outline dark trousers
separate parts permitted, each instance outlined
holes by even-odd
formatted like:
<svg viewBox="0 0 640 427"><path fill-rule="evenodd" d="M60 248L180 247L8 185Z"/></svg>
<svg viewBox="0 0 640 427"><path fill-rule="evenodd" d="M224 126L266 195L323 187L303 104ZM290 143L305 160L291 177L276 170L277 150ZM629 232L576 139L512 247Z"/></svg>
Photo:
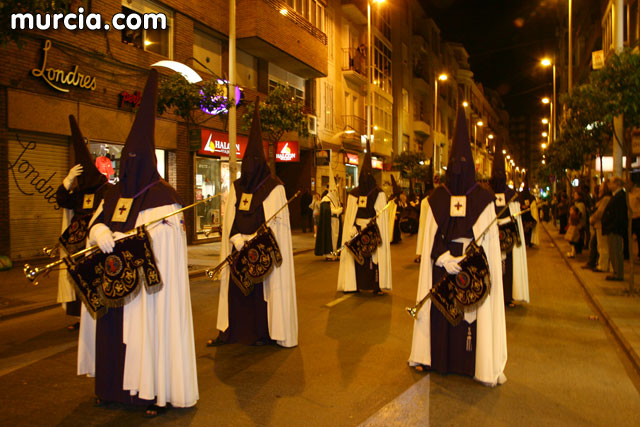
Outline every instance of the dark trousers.
<svg viewBox="0 0 640 427"><path fill-rule="evenodd" d="M633 218L632 221L632 234L635 235L637 241L638 247L638 257L640 257L640 218Z"/></svg>
<svg viewBox="0 0 640 427"><path fill-rule="evenodd" d="M607 236L609 244L609 249L611 264L613 267L614 276L619 279L623 279L624 275L624 259L623 261L624 253L624 240L622 236L610 232Z"/></svg>
<svg viewBox="0 0 640 427"><path fill-rule="evenodd" d="M566 232L567 225L568 221L568 217L567 214L562 214L560 215L559 216L559 223L560 225L559 234L565 234Z"/></svg>
<svg viewBox="0 0 640 427"><path fill-rule="evenodd" d="M313 231L312 216L312 212L305 212L301 214L301 224L302 232L306 234L307 230L312 231Z"/></svg>
<svg viewBox="0 0 640 427"><path fill-rule="evenodd" d="M594 268L597 267L598 256L597 245L597 239L595 231L592 231L591 236L589 242L589 258L587 263L589 266Z"/></svg>

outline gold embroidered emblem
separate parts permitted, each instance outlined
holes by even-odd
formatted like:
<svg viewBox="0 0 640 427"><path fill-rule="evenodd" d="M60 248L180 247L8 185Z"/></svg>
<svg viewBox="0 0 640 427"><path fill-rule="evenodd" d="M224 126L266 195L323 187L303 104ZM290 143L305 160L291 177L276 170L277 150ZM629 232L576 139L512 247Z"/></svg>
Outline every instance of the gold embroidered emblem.
<svg viewBox="0 0 640 427"><path fill-rule="evenodd" d="M241 200L239 206L239 210L244 211L249 211L250 209L252 198L252 194L250 193L242 193Z"/></svg>
<svg viewBox="0 0 640 427"><path fill-rule="evenodd" d="M505 194L503 193L496 193L495 196L496 196L496 200L495 202L496 206L500 207L504 207L506 204L505 198Z"/></svg>
<svg viewBox="0 0 640 427"><path fill-rule="evenodd" d="M450 217L466 217L466 196L453 196L452 194L450 204Z"/></svg>
<svg viewBox="0 0 640 427"><path fill-rule="evenodd" d="M359 196L358 199L358 208L366 208L367 206L367 196Z"/></svg>
<svg viewBox="0 0 640 427"><path fill-rule="evenodd" d="M83 204L83 209L93 209L94 205L94 194L86 194L84 195Z"/></svg>
<svg viewBox="0 0 640 427"><path fill-rule="evenodd" d="M112 218L112 222L126 222L133 202L133 198L128 198L120 197L116 206Z"/></svg>

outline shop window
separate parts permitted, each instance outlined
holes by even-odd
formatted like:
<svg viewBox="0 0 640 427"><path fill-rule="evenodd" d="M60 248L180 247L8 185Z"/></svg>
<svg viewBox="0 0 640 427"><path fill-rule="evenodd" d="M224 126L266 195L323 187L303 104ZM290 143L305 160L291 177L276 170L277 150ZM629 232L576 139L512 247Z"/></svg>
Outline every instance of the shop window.
<svg viewBox="0 0 640 427"><path fill-rule="evenodd" d="M140 49L151 52L170 58L172 57L173 23L173 12L170 10L148 0L122 0L122 6L121 11L125 16L125 23L131 14L140 16L136 21L143 23L146 18L144 14L164 14L166 21L166 29L144 29L142 25L137 29L126 29L122 31L121 39L123 43L132 45Z"/></svg>
<svg viewBox="0 0 640 427"><path fill-rule="evenodd" d="M121 152L125 145L97 142L89 142L89 150L95 159L95 163L98 170L106 176L112 184L117 183L120 170L120 164ZM156 149L155 151L157 162L157 168L160 175L164 180L167 176L167 166L166 150Z"/></svg>

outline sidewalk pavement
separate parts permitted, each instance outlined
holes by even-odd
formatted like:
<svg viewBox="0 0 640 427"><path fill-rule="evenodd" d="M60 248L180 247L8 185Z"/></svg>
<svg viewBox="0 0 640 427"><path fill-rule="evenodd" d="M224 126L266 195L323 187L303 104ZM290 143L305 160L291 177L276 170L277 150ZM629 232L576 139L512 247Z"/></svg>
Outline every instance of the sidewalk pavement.
<svg viewBox="0 0 640 427"><path fill-rule="evenodd" d="M624 274L625 281L620 282L606 280L606 276L611 273L594 272L590 269L582 269L588 260L588 248L583 249L583 253L573 258L568 258L567 254L570 250L570 245L551 223L541 223L543 230L547 232L576 278L608 327L629 358L637 373L640 373L640 298L638 298L640 289L640 265L637 261L633 266L630 261L625 261ZM634 268L634 295L629 294L629 285L631 268ZM633 248L634 242L630 242L630 247ZM529 270L536 267L529 265ZM631 250L632 256L635 251Z"/></svg>
<svg viewBox="0 0 640 427"><path fill-rule="evenodd" d="M5 319L19 316L59 306L56 301L57 295L58 272L54 271L46 276L41 276L35 286L26 279L23 272L24 262L14 260L14 267L7 271L0 271L0 321ZM188 266L190 278L204 276L206 269L213 267L219 262L220 242L215 242L188 246ZM302 233L295 230L292 234L292 243L294 255L314 250L315 240L312 233ZM32 266L43 266L55 260L49 259L42 259L29 262Z"/></svg>

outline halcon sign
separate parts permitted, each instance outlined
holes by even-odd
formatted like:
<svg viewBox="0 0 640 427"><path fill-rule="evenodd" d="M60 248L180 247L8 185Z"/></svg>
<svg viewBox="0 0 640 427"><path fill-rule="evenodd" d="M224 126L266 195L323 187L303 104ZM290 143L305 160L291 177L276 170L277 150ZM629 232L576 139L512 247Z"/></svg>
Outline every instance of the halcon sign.
<svg viewBox="0 0 640 427"><path fill-rule="evenodd" d="M40 69L34 68L31 72L34 77L42 78L48 84L55 89L62 92L69 92L69 89L58 86L61 85L75 86L90 90L96 90L96 81L95 77L83 74L78 72L78 65L74 66L72 71L66 72L60 69L47 68L48 51L51 49L51 40L46 40L43 49L43 60Z"/></svg>

